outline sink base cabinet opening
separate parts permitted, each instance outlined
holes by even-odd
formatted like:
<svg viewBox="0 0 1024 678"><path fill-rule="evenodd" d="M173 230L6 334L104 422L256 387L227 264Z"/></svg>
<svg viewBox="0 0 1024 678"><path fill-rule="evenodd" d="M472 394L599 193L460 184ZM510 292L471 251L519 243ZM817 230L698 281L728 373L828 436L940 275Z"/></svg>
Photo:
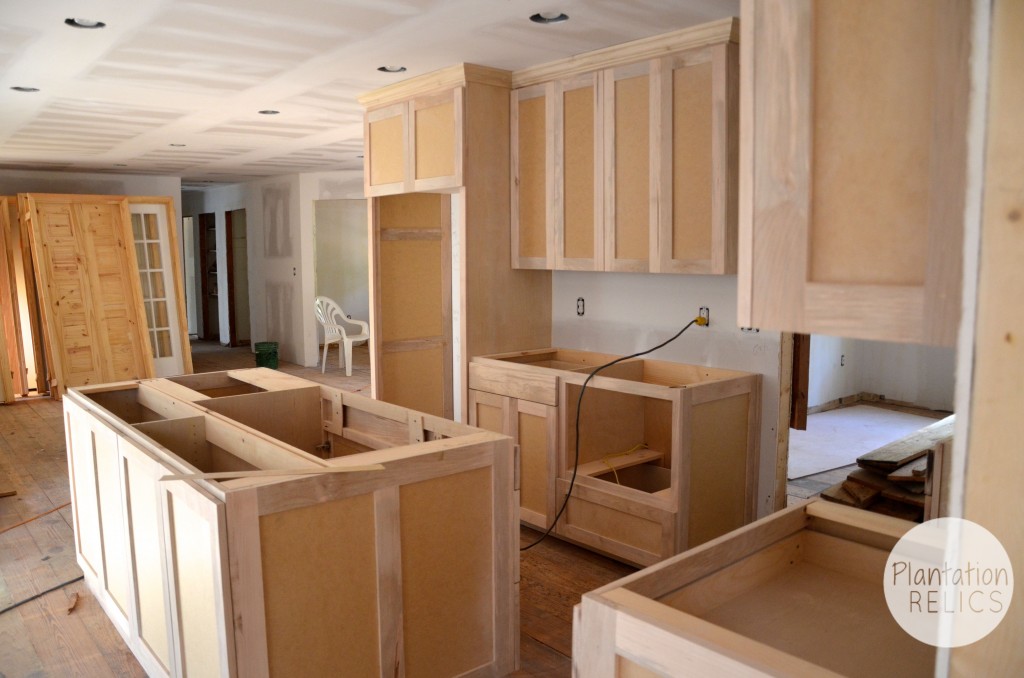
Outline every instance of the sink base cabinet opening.
<svg viewBox="0 0 1024 678"><path fill-rule="evenodd" d="M205 385L193 384L198 390L164 379L70 389L64 401L77 558L97 599L149 676L177 676L358 675L504 675L518 667L518 495L513 447L507 437L259 368L231 373L243 394L211 397ZM301 447L270 436L269 429L299 443Z"/></svg>
<svg viewBox="0 0 1024 678"><path fill-rule="evenodd" d="M572 494L553 533L559 537L635 565L647 566L746 524L755 518L760 434L760 375L718 368L653 360L628 360L603 370L589 382L583 397L578 468L573 482L576 444L576 412L582 386L594 368L615 360L617 356L566 349L549 348L473 358L469 372L470 423L511 436L520 449L521 513L522 523L545 531L550 525L572 487Z"/></svg>
<svg viewBox="0 0 1024 678"><path fill-rule="evenodd" d="M583 379L567 378L562 381L559 407L563 415L556 496L564 498L572 482L573 488L562 523L556 528L561 536L635 564L648 565L702 543L745 524L754 518L756 493L759 381L754 375L715 385L710 383L678 388L594 378L583 395L578 461L575 483L571 481L576 460L576 414Z"/></svg>

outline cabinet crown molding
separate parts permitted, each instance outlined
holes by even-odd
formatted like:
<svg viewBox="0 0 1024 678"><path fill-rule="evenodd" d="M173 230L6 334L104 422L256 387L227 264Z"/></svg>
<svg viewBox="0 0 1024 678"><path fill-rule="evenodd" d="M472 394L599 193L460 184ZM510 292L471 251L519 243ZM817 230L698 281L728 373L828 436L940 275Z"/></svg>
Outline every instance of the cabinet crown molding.
<svg viewBox="0 0 1024 678"><path fill-rule="evenodd" d="M629 42L512 72L511 83L513 88L519 88L631 63L642 61L684 50L725 42L739 43L739 19L735 17L728 18Z"/></svg>
<svg viewBox="0 0 1024 678"><path fill-rule="evenodd" d="M463 86L471 83L510 88L512 83L512 75L510 71L467 63L462 63L411 78L385 87L362 94L356 99L365 108L370 109L399 102L439 90Z"/></svg>

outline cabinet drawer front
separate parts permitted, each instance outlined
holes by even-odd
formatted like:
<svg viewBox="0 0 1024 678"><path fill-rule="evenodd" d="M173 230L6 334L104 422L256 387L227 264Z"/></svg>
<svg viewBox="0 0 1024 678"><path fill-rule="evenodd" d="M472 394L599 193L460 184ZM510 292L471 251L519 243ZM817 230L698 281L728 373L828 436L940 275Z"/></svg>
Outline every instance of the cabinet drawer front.
<svg viewBox="0 0 1024 678"><path fill-rule="evenodd" d="M527 371L487 365L469 364L469 388L553 406L557 405L557 389L558 377L554 375L538 374Z"/></svg>

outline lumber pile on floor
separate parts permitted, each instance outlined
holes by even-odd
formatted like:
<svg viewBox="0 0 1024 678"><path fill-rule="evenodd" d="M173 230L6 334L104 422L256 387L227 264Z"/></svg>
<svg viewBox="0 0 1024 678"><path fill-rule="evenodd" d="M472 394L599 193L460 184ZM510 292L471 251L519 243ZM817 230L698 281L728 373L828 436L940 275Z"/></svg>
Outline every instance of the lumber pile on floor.
<svg viewBox="0 0 1024 678"><path fill-rule="evenodd" d="M857 461L859 468L849 474L847 479L823 491L820 495L826 500L918 522L944 515L942 492L946 453L951 446L955 415L951 415L916 432L859 457Z"/></svg>

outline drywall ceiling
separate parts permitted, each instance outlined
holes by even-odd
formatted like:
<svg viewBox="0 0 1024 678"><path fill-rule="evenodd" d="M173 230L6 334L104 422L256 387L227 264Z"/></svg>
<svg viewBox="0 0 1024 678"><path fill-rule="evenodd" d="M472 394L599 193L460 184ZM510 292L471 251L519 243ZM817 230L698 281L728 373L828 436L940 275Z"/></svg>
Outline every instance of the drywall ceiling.
<svg viewBox="0 0 1024 678"><path fill-rule="evenodd" d="M358 94L464 61L513 70L738 14L738 0L200 0L0 0L0 169L88 171L179 176L185 185L241 182L257 177L308 171L361 170L362 111L356 100ZM532 13L564 11L569 21L543 26L527 20ZM90 30L65 26L65 19L75 17L105 22L104 29ZM379 73L381 65L407 67L405 74ZM37 87L39 92L16 92L11 87ZM266 109L281 111L276 115L260 115Z"/></svg>

